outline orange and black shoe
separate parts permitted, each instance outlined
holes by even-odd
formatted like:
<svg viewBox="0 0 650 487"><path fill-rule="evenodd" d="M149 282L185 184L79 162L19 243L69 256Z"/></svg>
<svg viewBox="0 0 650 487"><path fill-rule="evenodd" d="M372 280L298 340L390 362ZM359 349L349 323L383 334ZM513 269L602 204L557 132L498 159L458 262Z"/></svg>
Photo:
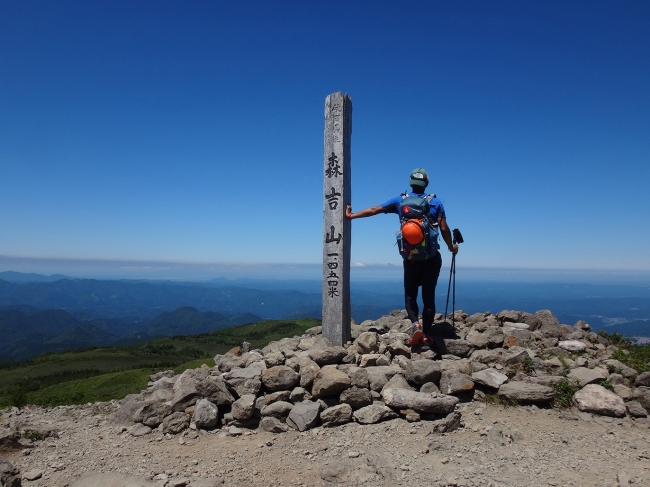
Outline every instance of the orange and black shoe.
<svg viewBox="0 0 650 487"><path fill-rule="evenodd" d="M409 340L409 345L414 346L419 344L424 334L423 333L422 327L419 323L415 322L417 323L413 323L412 331L412 335L410 339Z"/></svg>
<svg viewBox="0 0 650 487"><path fill-rule="evenodd" d="M433 348L433 341L432 337L425 335L424 335L421 340L420 345L421 343L421 348L423 352L428 350L432 350Z"/></svg>

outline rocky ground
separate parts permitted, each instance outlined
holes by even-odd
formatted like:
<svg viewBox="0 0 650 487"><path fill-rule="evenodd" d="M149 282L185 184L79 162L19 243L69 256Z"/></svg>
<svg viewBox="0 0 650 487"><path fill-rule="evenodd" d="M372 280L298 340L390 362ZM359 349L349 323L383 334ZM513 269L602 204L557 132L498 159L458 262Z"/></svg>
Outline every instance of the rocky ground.
<svg viewBox="0 0 650 487"><path fill-rule="evenodd" d="M405 345L409 325L401 312L353 327L353 342L344 347L332 347L316 328L304 336L273 343L261 350L237 349L215 359L216 367L190 370L180 375L155 373L147 390L119 401L53 408L10 409L0 412L0 473L3 485L101 487L158 485L170 487L311 485L508 486L552 485L597 486L650 485L650 422L646 414L649 374L640 374L610 359L616 348L589 331L588 324L562 325L546 310L535 315L517 312L454 316L453 338L440 339L435 351L411 351ZM553 384L563 378L578 390L572 408L558 408Z"/></svg>

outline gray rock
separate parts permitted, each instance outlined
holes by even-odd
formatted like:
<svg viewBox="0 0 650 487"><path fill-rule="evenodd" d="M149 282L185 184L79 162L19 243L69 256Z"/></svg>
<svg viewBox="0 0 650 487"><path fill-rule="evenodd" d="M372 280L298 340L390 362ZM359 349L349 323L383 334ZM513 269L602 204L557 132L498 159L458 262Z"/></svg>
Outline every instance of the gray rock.
<svg viewBox="0 0 650 487"><path fill-rule="evenodd" d="M273 393L258 397L255 404L256 409L260 409L275 402L282 401L286 402L290 400L291 392L289 391L279 391Z"/></svg>
<svg viewBox="0 0 650 487"><path fill-rule="evenodd" d="M188 428L190 423L190 415L183 412L175 412L163 419L162 425L162 433L164 434L168 433L173 434L177 434Z"/></svg>
<svg viewBox="0 0 650 487"><path fill-rule="evenodd" d="M218 421L218 407L212 402L207 399L200 399L196 404L193 416L192 422L194 422L198 428L211 428L217 425Z"/></svg>
<svg viewBox="0 0 650 487"><path fill-rule="evenodd" d="M460 357L467 357L471 352L475 348L473 344L466 340L458 339L444 339L444 342L447 354L454 355Z"/></svg>
<svg viewBox="0 0 650 487"><path fill-rule="evenodd" d="M387 406L398 409L411 409L415 411L425 413L446 414L454 410L455 406L459 401L457 397L444 395L434 396L430 394L402 389L385 389L381 395L384 402Z"/></svg>
<svg viewBox="0 0 650 487"><path fill-rule="evenodd" d="M567 376L571 380L575 381L579 381L580 386L584 386L593 383L602 381L607 379L609 375L608 371L603 368L599 367L592 369L584 367L578 367L571 370Z"/></svg>
<svg viewBox="0 0 650 487"><path fill-rule="evenodd" d="M196 384L196 389L199 395L218 406L230 406L235 400L235 399L227 387L225 381L211 377L201 381Z"/></svg>
<svg viewBox="0 0 650 487"><path fill-rule="evenodd" d="M285 423L281 422L278 418L271 416L266 416L261 419L259 424L259 428L263 431L271 433L280 433L284 432L289 431L289 427Z"/></svg>
<svg viewBox="0 0 650 487"><path fill-rule="evenodd" d="M439 383L441 375L440 364L431 360L421 359L419 360L412 360L408 365L406 371L406 379L410 382L418 385L422 385L428 382Z"/></svg>
<svg viewBox="0 0 650 487"><path fill-rule="evenodd" d="M278 351L270 352L264 355L264 361L267 367L270 368L275 366L284 365L285 361L285 355Z"/></svg>
<svg viewBox="0 0 650 487"><path fill-rule="evenodd" d="M400 356L409 357L411 356L411 352L410 348L405 345L402 341L393 341L387 345L387 349L391 355L396 356Z"/></svg>
<svg viewBox="0 0 650 487"><path fill-rule="evenodd" d="M290 402L295 403L300 402L304 400L310 400L312 396L308 391L301 387L296 387L291 393L289 398Z"/></svg>
<svg viewBox="0 0 650 487"><path fill-rule="evenodd" d="M638 387L633 391L632 398L639 402L646 410L650 409L650 387L645 387L641 386L643 387Z"/></svg>
<svg viewBox="0 0 650 487"><path fill-rule="evenodd" d="M488 339L488 345L490 348L494 348L502 346L504 339L504 335L500 327L493 326L489 326L483 333Z"/></svg>
<svg viewBox="0 0 650 487"><path fill-rule="evenodd" d="M498 319L499 319L503 322L518 322L521 320L521 316L519 311L509 310L504 310L502 311L496 315Z"/></svg>
<svg viewBox="0 0 650 487"><path fill-rule="evenodd" d="M152 430L151 427L141 424L137 424L127 428L127 432L133 436L136 437L141 437L150 434Z"/></svg>
<svg viewBox="0 0 650 487"><path fill-rule="evenodd" d="M408 383L404 377L400 374L396 374L383 386L382 390L393 387L394 388L399 388L411 390L414 390Z"/></svg>
<svg viewBox="0 0 650 487"><path fill-rule="evenodd" d="M609 359L604 361L609 370L613 372L620 373L624 377L633 380L637 377L638 373L636 370L629 367L617 360Z"/></svg>
<svg viewBox="0 0 650 487"><path fill-rule="evenodd" d="M286 365L279 366L276 366L265 370L262 374L261 379L265 389L272 392L277 391L291 390L300 383L300 375Z"/></svg>
<svg viewBox="0 0 650 487"><path fill-rule="evenodd" d="M366 389L358 388L354 386L342 392L340 396L340 402L348 404L355 410L370 405L373 401L372 396L370 390Z"/></svg>
<svg viewBox="0 0 650 487"><path fill-rule="evenodd" d="M582 352L586 350L586 344L580 341L576 340L564 340L558 342L558 347L559 347L571 352Z"/></svg>
<svg viewBox="0 0 650 487"><path fill-rule="evenodd" d="M336 426L350 422L352 419L353 408L349 405L344 403L326 409L320 413L320 418L323 426L326 427Z"/></svg>
<svg viewBox="0 0 650 487"><path fill-rule="evenodd" d="M474 383L470 376L453 370L447 370L442 372L440 382L440 390L442 394L452 395L473 390L474 388Z"/></svg>
<svg viewBox="0 0 650 487"><path fill-rule="evenodd" d="M556 316L552 314L551 310L539 310L534 315L539 321L541 326L548 325L559 325L559 321ZM524 322L530 324L525 318L524 317Z"/></svg>
<svg viewBox="0 0 650 487"><path fill-rule="evenodd" d="M434 422L432 430L432 433L437 434L449 433L457 429L461 426L461 421L462 417L460 412L455 411L450 413L445 417L441 419Z"/></svg>
<svg viewBox="0 0 650 487"><path fill-rule="evenodd" d="M372 391L380 392L384 386L397 372L402 370L399 368L395 368L388 366L377 366L366 369L369 381L369 386Z"/></svg>
<svg viewBox="0 0 650 487"><path fill-rule="evenodd" d="M171 407L174 412L184 411L188 407L194 405L199 398L199 394L196 388L198 381L185 371L174 384L174 395L171 401Z"/></svg>
<svg viewBox="0 0 650 487"><path fill-rule="evenodd" d="M164 418L172 412L171 406L163 403L147 403L136 411L133 416L133 421L136 422L141 423L149 427L154 428L161 424Z"/></svg>
<svg viewBox="0 0 650 487"><path fill-rule="evenodd" d="M248 394L243 396L232 404L231 414L235 420L243 421L249 419L253 416L256 396Z"/></svg>
<svg viewBox="0 0 650 487"><path fill-rule="evenodd" d="M627 410L631 417L642 418L647 417L647 411L639 402L635 401L631 401L626 404Z"/></svg>
<svg viewBox="0 0 650 487"><path fill-rule="evenodd" d="M253 395L257 396L262 388L262 383L260 378L256 377L251 379L241 378L230 379L226 382L235 392L237 396L241 397L245 395Z"/></svg>
<svg viewBox="0 0 650 487"><path fill-rule="evenodd" d="M309 388L313 383L313 381L320 370L320 366L316 362L309 360L308 362L300 365L300 386L304 388Z"/></svg>
<svg viewBox="0 0 650 487"><path fill-rule="evenodd" d="M341 362L348 352L344 347L335 346L333 347L329 347L317 349L311 349L308 353L310 358L320 366L335 364L341 363Z"/></svg>
<svg viewBox="0 0 650 487"><path fill-rule="evenodd" d="M468 333L466 337L466 341L472 346L476 348L482 349L488 346L489 341L489 337L483 333L481 333L476 327Z"/></svg>
<svg viewBox="0 0 650 487"><path fill-rule="evenodd" d="M384 420L397 418L399 416L394 411L385 405L379 403L367 406L354 411L353 416L358 423L365 424L373 424ZM388 389L391 390L395 390L399 391L399 389Z"/></svg>
<svg viewBox="0 0 650 487"><path fill-rule="evenodd" d="M0 485L4 487L21 487L21 478L19 469L9 462L5 460L0 458Z"/></svg>
<svg viewBox="0 0 650 487"><path fill-rule="evenodd" d="M282 401L278 401L273 403L262 408L261 413L262 416L273 416L277 418L286 418L289 414L292 408L293 408L293 404L288 402Z"/></svg>
<svg viewBox="0 0 650 487"><path fill-rule="evenodd" d="M508 351L503 354L502 359L505 365L510 365L522 364L531 358L526 349L519 347L511 347Z"/></svg>
<svg viewBox="0 0 650 487"><path fill-rule="evenodd" d="M379 342L378 338L377 333L373 332L362 332L359 336L354 342L358 349L360 354L369 354L377 352L379 349Z"/></svg>
<svg viewBox="0 0 650 487"><path fill-rule="evenodd" d="M642 386L646 387L650 387L650 371L648 372L644 372L638 375L635 380L634 384L637 388Z"/></svg>
<svg viewBox="0 0 650 487"><path fill-rule="evenodd" d="M347 372L349 377L351 381L351 385L361 388L369 389L369 381L367 369L358 367L351 367Z"/></svg>
<svg viewBox="0 0 650 487"><path fill-rule="evenodd" d="M589 384L576 393L573 400L581 411L607 416L620 417L625 416L626 410L625 403L620 397L599 385L593 384Z"/></svg>
<svg viewBox="0 0 650 487"><path fill-rule="evenodd" d="M506 375L502 374L494 369L488 368L478 372L474 372L471 376L473 381L482 385L496 389L498 389L500 386L508 381L508 377Z"/></svg>
<svg viewBox="0 0 650 487"><path fill-rule="evenodd" d="M314 381L312 389L312 394L314 398L318 398L327 396L338 395L346 389L350 387L351 381L347 374L333 367L325 367L319 371Z"/></svg>
<svg viewBox="0 0 650 487"><path fill-rule="evenodd" d="M420 388L419 392L431 394L436 394L440 393L440 391L438 387L433 382L430 382L423 384Z"/></svg>
<svg viewBox="0 0 650 487"><path fill-rule="evenodd" d="M551 402L554 398L554 391L549 387L532 383L518 382L512 382L501 385L498 391L498 395L524 402Z"/></svg>
<svg viewBox="0 0 650 487"><path fill-rule="evenodd" d="M305 431L317 425L319 419L320 405L316 402L306 401L294 405L287 419L287 424L295 429L301 431Z"/></svg>
<svg viewBox="0 0 650 487"><path fill-rule="evenodd" d="M232 379L259 379L264 371L267 370L266 365L262 362L255 362L244 368L237 368L233 369L225 374L224 377L228 382Z"/></svg>
<svg viewBox="0 0 650 487"><path fill-rule="evenodd" d="M470 356L470 362L479 362L485 364L490 364L499 363L502 361L501 354L502 350L496 349L494 350L475 350Z"/></svg>

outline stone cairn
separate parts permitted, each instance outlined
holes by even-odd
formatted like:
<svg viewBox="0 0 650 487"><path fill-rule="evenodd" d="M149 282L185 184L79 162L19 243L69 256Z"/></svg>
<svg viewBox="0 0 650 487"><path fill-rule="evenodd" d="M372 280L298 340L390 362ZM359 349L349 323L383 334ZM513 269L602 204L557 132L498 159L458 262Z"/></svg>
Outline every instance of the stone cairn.
<svg viewBox="0 0 650 487"><path fill-rule="evenodd" d="M215 358L215 366L188 370L177 376L170 370L153 374L147 389L122 400L115 419L136 423L128 430L135 436L148 435L155 427L164 434L174 435L187 430L224 428L230 435L242 435L242 428L258 428L266 432L281 433L292 429L303 431L319 426L331 427L354 421L365 425L401 416L410 422L425 420L433 421L433 433L444 433L462 426L462 418L455 406L460 402L500 398L509 403L552 405L555 399L554 385L562 381L579 388L572 401L580 411L615 417L646 417L650 402L650 371L642 374L611 358L616 349L607 339L592 332L587 322L579 321L573 326L561 324L549 310L541 310L534 314L515 311L503 311L495 315L488 312L469 315L461 310L434 327L451 338L436 338L436 349L417 353L407 346L411 324L404 311L396 311L375 321L352 324L352 341L342 347L334 345L321 334L321 327L310 328L304 335L272 342L260 350L255 350L247 343ZM438 314L436 322L445 318Z"/></svg>

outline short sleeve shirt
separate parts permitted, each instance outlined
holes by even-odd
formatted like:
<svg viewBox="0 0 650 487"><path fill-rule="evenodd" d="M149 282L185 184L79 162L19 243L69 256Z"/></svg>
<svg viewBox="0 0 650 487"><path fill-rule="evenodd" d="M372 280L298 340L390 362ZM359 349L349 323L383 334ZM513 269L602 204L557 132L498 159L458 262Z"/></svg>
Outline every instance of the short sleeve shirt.
<svg viewBox="0 0 650 487"><path fill-rule="evenodd" d="M401 219L401 203L403 199L402 194L387 201L381 205L384 213L396 213ZM439 218L446 218L445 210L441 201L435 197L430 200L430 215L434 222ZM416 196L424 198L428 194L421 194L410 192L407 196Z"/></svg>

